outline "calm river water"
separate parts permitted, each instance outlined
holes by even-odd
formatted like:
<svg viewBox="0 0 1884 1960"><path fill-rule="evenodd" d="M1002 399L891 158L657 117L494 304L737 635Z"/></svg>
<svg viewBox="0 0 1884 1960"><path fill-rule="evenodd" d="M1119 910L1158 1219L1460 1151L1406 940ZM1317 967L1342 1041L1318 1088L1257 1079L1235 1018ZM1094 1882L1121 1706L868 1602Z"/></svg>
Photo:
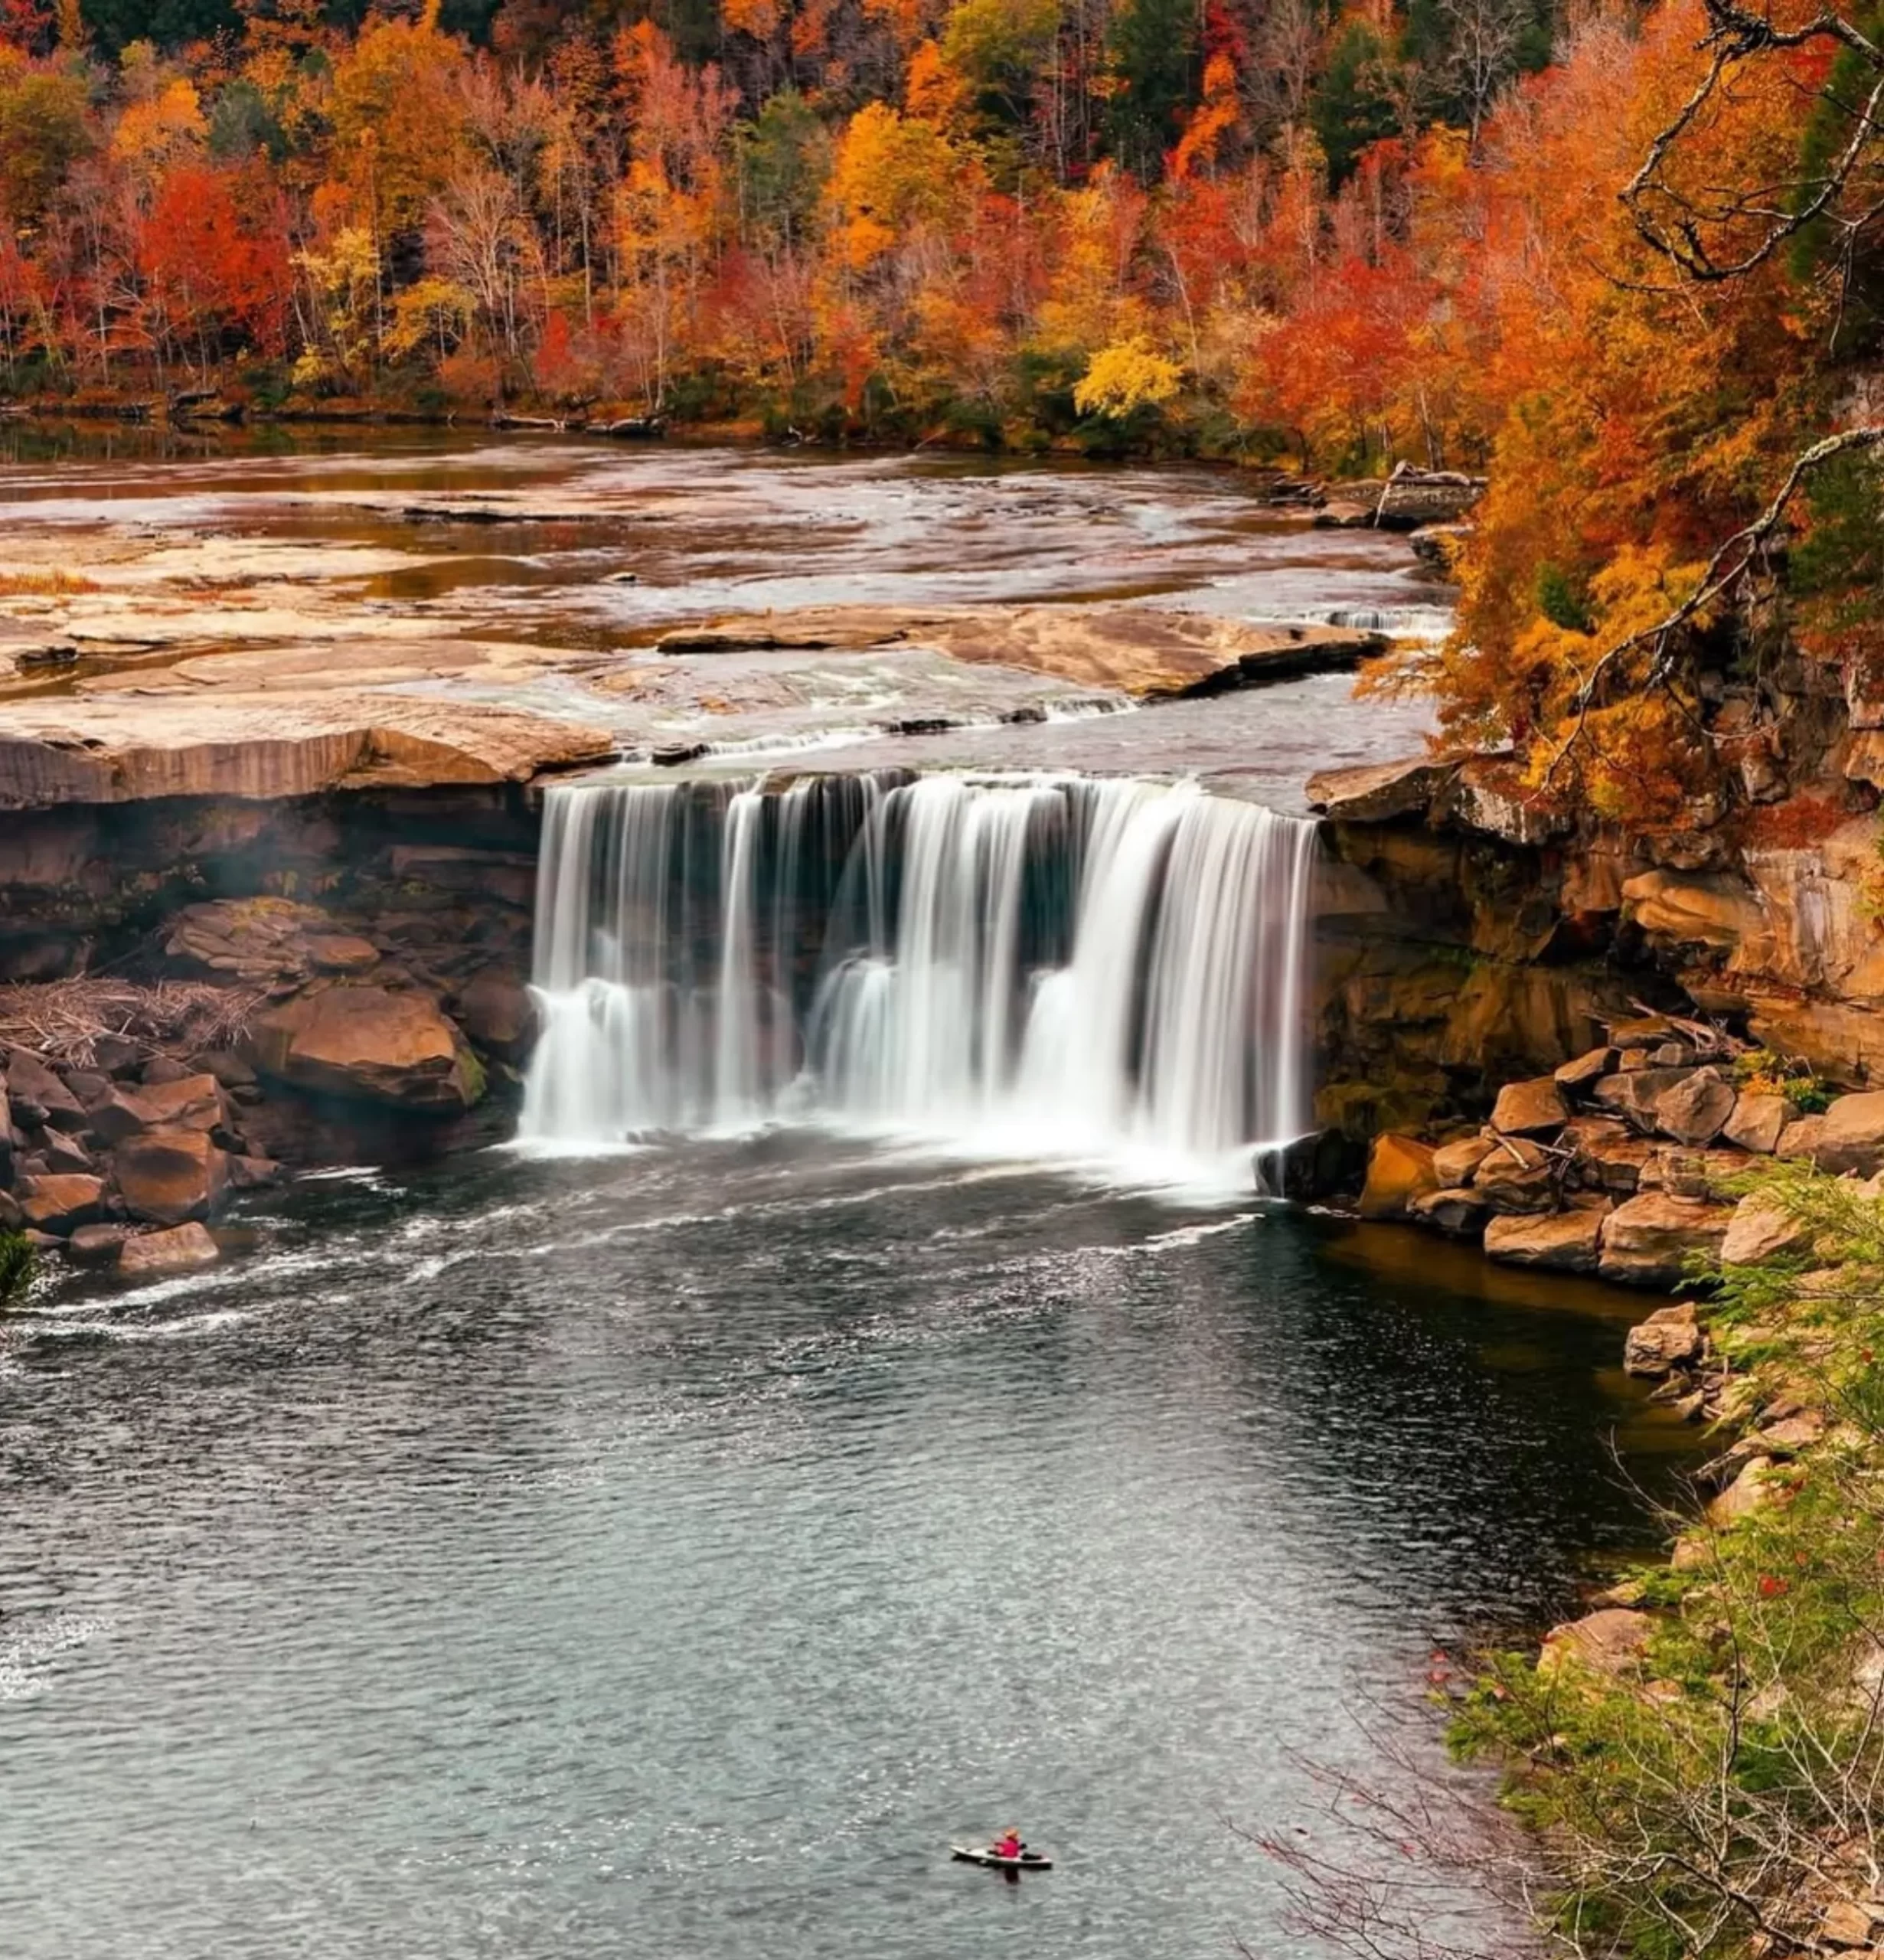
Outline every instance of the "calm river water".
<svg viewBox="0 0 1884 1960"><path fill-rule="evenodd" d="M1628 1302L1492 1274L1473 1258L1276 1210L1215 1210L801 1135L570 1162L494 1155L421 1175L317 1181L253 1217L253 1246L217 1274L135 1293L51 1295L0 1330L0 1945L12 1960L733 1958L1120 1960L1297 1952L1262 1857L1229 1830L1316 1825L1317 1789L1299 1755L1369 1763L1349 1710L1367 1700L1415 1723L1431 1648L1535 1622L1569 1605L1579 1568L1644 1536L1644 1511L1608 1449L1657 1487L1673 1442L1614 1372ZM948 1844L1015 1821L1061 1867L1017 1885L945 1860Z"/></svg>

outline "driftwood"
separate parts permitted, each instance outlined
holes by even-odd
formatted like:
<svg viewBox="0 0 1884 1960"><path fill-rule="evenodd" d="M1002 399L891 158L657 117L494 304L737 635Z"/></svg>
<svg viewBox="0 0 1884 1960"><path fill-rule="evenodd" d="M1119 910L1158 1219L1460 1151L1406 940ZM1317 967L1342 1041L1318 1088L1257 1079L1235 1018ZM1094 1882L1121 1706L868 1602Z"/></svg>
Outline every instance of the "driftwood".
<svg viewBox="0 0 1884 1960"><path fill-rule="evenodd" d="M620 439L658 439L665 435L668 425L666 417L658 416L632 416L611 421L587 423L584 433Z"/></svg>
<svg viewBox="0 0 1884 1960"><path fill-rule="evenodd" d="M18 983L0 986L0 1044L21 1047L51 1060L87 1067L93 1063L100 1039L111 1037L152 1055L176 1047L204 1052L240 1044L253 1015L269 997L260 990L167 980L147 986L119 980L80 978L41 983Z"/></svg>

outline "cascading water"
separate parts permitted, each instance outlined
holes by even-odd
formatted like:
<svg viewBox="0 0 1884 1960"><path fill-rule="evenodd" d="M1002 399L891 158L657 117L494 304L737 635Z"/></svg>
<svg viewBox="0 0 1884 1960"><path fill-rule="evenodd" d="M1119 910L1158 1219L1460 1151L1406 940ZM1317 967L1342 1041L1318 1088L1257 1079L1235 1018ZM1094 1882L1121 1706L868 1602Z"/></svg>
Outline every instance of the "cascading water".
<svg viewBox="0 0 1884 1960"><path fill-rule="evenodd" d="M1308 1127L1304 1020L1314 825L1180 786L1054 779L915 778L887 773L801 779L779 792L695 783L574 785L549 792L541 867L536 979L544 1030L528 1082L521 1134L535 1142L590 1147L665 1132L732 1129L789 1119L948 1139L992 1155L1221 1158L1285 1142Z"/></svg>

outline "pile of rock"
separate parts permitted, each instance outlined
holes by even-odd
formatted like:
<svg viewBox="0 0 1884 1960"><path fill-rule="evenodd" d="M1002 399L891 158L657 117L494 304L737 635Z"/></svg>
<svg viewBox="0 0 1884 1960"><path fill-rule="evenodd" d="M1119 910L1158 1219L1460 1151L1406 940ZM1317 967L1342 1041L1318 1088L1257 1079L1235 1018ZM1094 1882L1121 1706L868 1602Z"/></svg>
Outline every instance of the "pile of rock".
<svg viewBox="0 0 1884 1960"><path fill-rule="evenodd" d="M155 970L186 975L197 993L239 1003L241 1011L215 1014L218 1046L204 1049L201 1025L162 1026L153 1012L134 1034L100 1033L68 1055L0 1038L0 1228L19 1229L80 1264L113 1266L126 1273L187 1270L218 1256L208 1226L233 1194L273 1182L282 1167L425 1149L477 1120L490 1068L521 1060L533 1036L533 1010L509 942L485 944L429 913L357 920L276 898L194 904L168 920L152 949ZM36 998L90 983L56 982L13 991Z"/></svg>
<svg viewBox="0 0 1884 1960"><path fill-rule="evenodd" d="M262 1187L276 1180L279 1167L250 1151L237 1116L245 1090L253 1095L254 1073L233 1054L203 1056L198 1067L165 1057L152 1059L129 1044L100 1041L93 1067L57 1064L17 1047L0 1055L0 1226L25 1230L40 1247L63 1250L82 1265L112 1265L144 1276L213 1263L217 1246L203 1225L231 1191Z"/></svg>
<svg viewBox="0 0 1884 1960"><path fill-rule="evenodd" d="M1647 1015L1611 1026L1608 1043L1543 1077L1507 1085L1483 1129L1435 1146L1406 1136L1384 1135L1374 1144L1360 1208L1363 1217L1403 1219L1482 1243L1491 1258L1667 1289L1680 1283L1696 1260L1745 1262L1772 1250L1771 1234L1788 1228L1755 1197L1735 1205L1732 1181L1762 1156L1805 1158L1827 1170L1869 1175L1884 1167L1884 1093L1840 1096L1821 1115L1800 1116L1784 1096L1737 1089L1723 1046L1698 1026Z"/></svg>

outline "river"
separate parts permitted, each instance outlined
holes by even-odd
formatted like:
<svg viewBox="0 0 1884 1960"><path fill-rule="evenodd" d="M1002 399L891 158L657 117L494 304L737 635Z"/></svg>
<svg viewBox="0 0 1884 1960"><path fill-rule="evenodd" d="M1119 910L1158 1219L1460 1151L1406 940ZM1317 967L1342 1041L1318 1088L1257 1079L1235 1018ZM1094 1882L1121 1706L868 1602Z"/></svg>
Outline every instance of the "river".
<svg viewBox="0 0 1884 1960"><path fill-rule="evenodd" d="M1441 1759L1424 1692L1434 1650L1536 1635L1608 1560L1654 1538L1650 1511L1686 1446L1617 1369L1628 1298L1487 1269L1473 1253L1174 1181L1154 1192L1111 1168L919 1122L842 1134L843 1099L635 1149L491 1152L429 1169L319 1176L239 1210L217 1271L139 1289L60 1278L0 1329L0 1938L18 1960L945 1960L1007 1949L1043 1960L1314 1955L1287 1925L1278 1877L1242 1831L1322 1829L1318 1762L1393 1781L1376 1723ZM28 559L85 569L96 590L17 610L13 645L69 629L78 658L18 678L30 691L211 685L213 662L289 659L364 631L582 651L579 671L508 665L440 684L538 706L586 701L668 620L723 608L856 599L1134 599L1285 620L1372 606L1429 631L1438 603L1390 540L1312 537L1224 475L900 459L802 459L414 438L339 454L18 456L0 505ZM844 766L1027 769L975 791L991 810L1067 799L1068 772L1190 776L1291 809L1309 768L1405 750L1427 723L1421 703L1357 706L1338 677L1173 706L915 738L850 731L842 677L786 697L756 667L745 707L677 697L661 711L744 753L824 732ZM1092 973L1128 1073L1190 1012L1177 985L1135 1000L1130 967L1177 915L1167 877L1116 973L1083 929L1057 956ZM947 1860L948 1846L1017 1821L1059 1868L1016 1884ZM1037 982L1027 934L975 929L999 1027ZM981 845L903 886L970 920L994 918ZM705 937L676 943L757 1008L795 983ZM620 905L558 984L606 995L632 913ZM1061 1116L1078 1102L1087 1020L1070 1013L1050 1070ZM1014 818L1005 890L1020 907L1041 832ZM1184 1119L1193 1124L1220 1065L1193 1043ZM948 1018L925 1011L869 1051L892 1057ZM951 679L902 668L899 712ZM779 881L750 916L784 917L798 887ZM1269 911L1242 928L1273 965Z"/></svg>
<svg viewBox="0 0 1884 1960"><path fill-rule="evenodd" d="M0 1922L21 1960L347 1955L352 1960L581 1960L601 1955L944 1959L1013 1946L1037 1960L1295 1952L1264 1858L1229 1830L1312 1824L1321 1798L1302 1755L1367 1768L1366 1707L1415 1723L1429 1651L1566 1609L1579 1568L1644 1536L1643 1511L1608 1454L1617 1429L1652 1488L1673 1436L1614 1373L1622 1319L1611 1295L1492 1274L1473 1259L1267 1207L1207 1208L804 1135L540 1163L498 1153L419 1176L317 1180L252 1215L248 1253L217 1274L109 1297L70 1287L0 1335L7 1502L0 1519ZM1017 1819L1061 1867L1016 1887L945 1860L947 1845Z"/></svg>

